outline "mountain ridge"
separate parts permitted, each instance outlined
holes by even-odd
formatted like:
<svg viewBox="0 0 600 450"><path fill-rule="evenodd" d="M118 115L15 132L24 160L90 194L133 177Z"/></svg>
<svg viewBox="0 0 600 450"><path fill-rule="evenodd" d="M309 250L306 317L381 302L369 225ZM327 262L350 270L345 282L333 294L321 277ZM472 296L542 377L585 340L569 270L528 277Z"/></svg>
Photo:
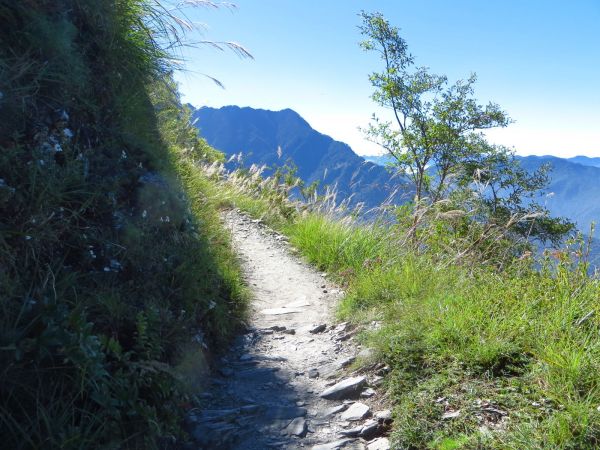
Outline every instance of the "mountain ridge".
<svg viewBox="0 0 600 450"><path fill-rule="evenodd" d="M290 158L298 169L297 175L307 183L318 181L322 188L326 185L336 187L339 197L350 199L352 205L363 204L367 208L379 206L391 196L397 201L401 201L402 193L398 192L399 180L386 169L368 161L358 155L347 145L313 129L308 122L297 113L289 108L278 111L235 106L228 106L217 109L206 107L193 110L193 116L202 136L214 147L222 151L229 156L242 152L247 164L266 165L271 171L274 167L283 166ZM406 200L409 189L403 193ZM280 148L283 156L277 156Z"/></svg>
<svg viewBox="0 0 600 450"><path fill-rule="evenodd" d="M271 167L282 166L289 157L298 168L298 176L308 183L318 181L323 185L337 186L339 198L353 198L352 204L362 203L368 208L377 207L400 186L401 192L393 197L395 202L402 203L411 198L409 187L383 166L390 160L390 156L359 156L347 145L313 129L308 122L295 111L289 108L277 111L230 105L218 109L206 107L193 110L193 116L202 136L213 146L229 156L240 152L244 153L245 163L264 165ZM576 222L580 230L588 232L592 222L600 219L600 204L597 200L597 195L600 191L600 166L600 159L582 156L563 158L546 155L542 156L517 156L523 167L529 171L537 170L542 164L550 163L553 168L549 185L546 191L553 194L540 196L540 200L546 204L552 215L566 217ZM282 159L277 156L278 147L284 152Z"/></svg>

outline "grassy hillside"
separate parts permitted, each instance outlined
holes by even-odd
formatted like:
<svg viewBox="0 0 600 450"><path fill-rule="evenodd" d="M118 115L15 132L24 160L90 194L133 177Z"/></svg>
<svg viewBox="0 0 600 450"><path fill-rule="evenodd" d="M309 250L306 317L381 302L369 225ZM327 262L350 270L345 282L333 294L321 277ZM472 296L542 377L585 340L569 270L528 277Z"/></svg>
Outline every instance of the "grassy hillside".
<svg viewBox="0 0 600 450"><path fill-rule="evenodd" d="M170 54L164 49L177 42L179 25L157 2L142 0L30 0L26 1L0 0L0 247L0 425L3 447L14 449L37 448L170 448L185 440L179 424L193 390L188 388L203 368L202 351L227 339L244 309L244 295L240 274L210 195L211 185L193 168L196 160L214 160L222 157L198 138L170 80Z"/></svg>
<svg viewBox="0 0 600 450"><path fill-rule="evenodd" d="M586 243L573 239L569 247L549 254L534 262L531 255L508 256L500 241L488 250L503 260L502 266L487 253L469 252L477 241L453 234L452 219L439 216L422 228L418 246L411 245L406 225L363 225L315 210L313 206L287 203L283 194L288 187L266 180L259 182L251 175L233 174L223 179L222 201L233 204L265 220L288 235L292 244L310 261L330 273L346 288L347 295L339 306L338 317L365 325L361 339L376 350L377 358L391 368L385 382L395 415L394 448L485 449L599 448L600 442L600 353L598 296L600 292L599 280L587 277Z"/></svg>

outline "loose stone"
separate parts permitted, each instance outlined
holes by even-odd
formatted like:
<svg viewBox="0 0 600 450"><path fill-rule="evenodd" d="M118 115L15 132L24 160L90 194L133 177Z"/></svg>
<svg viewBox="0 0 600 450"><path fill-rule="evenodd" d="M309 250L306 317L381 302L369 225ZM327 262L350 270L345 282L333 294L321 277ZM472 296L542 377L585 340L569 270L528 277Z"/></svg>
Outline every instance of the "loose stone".
<svg viewBox="0 0 600 450"><path fill-rule="evenodd" d="M343 420L356 421L364 419L370 412L370 408L366 405L362 403L358 402L353 404L342 414L341 419Z"/></svg>
<svg viewBox="0 0 600 450"><path fill-rule="evenodd" d="M373 397L376 393L372 388L368 388L361 392L360 397L363 398L368 398Z"/></svg>
<svg viewBox="0 0 600 450"><path fill-rule="evenodd" d="M359 436L361 432L363 427L362 426L358 426L347 430L343 430L338 433L341 435L347 437L357 437Z"/></svg>
<svg viewBox="0 0 600 450"><path fill-rule="evenodd" d="M359 433L360 437L368 440L376 437L381 434L381 428L376 420L370 420L364 423Z"/></svg>
<svg viewBox="0 0 600 450"><path fill-rule="evenodd" d="M340 405L329 408L325 410L322 416L323 417L325 418L330 417L340 412L345 411L348 407L348 405L344 404L340 404Z"/></svg>
<svg viewBox="0 0 600 450"><path fill-rule="evenodd" d="M320 395L321 397L327 399L341 399L355 397L360 393L362 389L366 384L366 378L362 376L345 379L339 382L324 391Z"/></svg>
<svg viewBox="0 0 600 450"><path fill-rule="evenodd" d="M326 324L320 324L310 329L309 331L311 334L315 334L320 333L326 330Z"/></svg>
<svg viewBox="0 0 600 450"><path fill-rule="evenodd" d="M285 430L288 435L292 435L300 437L304 437L307 432L307 424L305 419L301 417L293 419L291 423L287 426Z"/></svg>
<svg viewBox="0 0 600 450"><path fill-rule="evenodd" d="M392 448L388 439L384 437L373 440L375 441L373 441L367 444L367 450L389 450Z"/></svg>
<svg viewBox="0 0 600 450"><path fill-rule="evenodd" d="M380 421L380 422L387 423L392 421L392 414L390 410L380 410L382 411L377 411L374 415L374 417Z"/></svg>
<svg viewBox="0 0 600 450"><path fill-rule="evenodd" d="M329 450L348 449L352 448L357 450L365 447L354 439L343 439L340 440L324 444L317 445L312 447L312 450Z"/></svg>

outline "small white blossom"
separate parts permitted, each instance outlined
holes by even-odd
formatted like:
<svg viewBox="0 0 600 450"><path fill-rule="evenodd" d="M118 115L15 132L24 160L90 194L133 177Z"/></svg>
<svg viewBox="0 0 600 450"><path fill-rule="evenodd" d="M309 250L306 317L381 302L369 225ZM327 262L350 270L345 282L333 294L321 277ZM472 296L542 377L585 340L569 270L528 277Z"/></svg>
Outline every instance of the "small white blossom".
<svg viewBox="0 0 600 450"><path fill-rule="evenodd" d="M112 270L108 267L104 267L103 270L105 272L109 272Z"/></svg>
<svg viewBox="0 0 600 450"><path fill-rule="evenodd" d="M147 216L147 212L145 209L142 213L142 218L144 218L144 220Z"/></svg>
<svg viewBox="0 0 600 450"><path fill-rule="evenodd" d="M121 158L122 159L127 159L127 155L125 151L123 150L122 149Z"/></svg>
<svg viewBox="0 0 600 450"><path fill-rule="evenodd" d="M54 151L58 153L58 152L62 152L63 150L61 146L58 143L54 145Z"/></svg>
<svg viewBox="0 0 600 450"><path fill-rule="evenodd" d="M33 238L31 236L27 235L25 236L25 240L30 240Z"/></svg>
<svg viewBox="0 0 600 450"><path fill-rule="evenodd" d="M68 128L65 128L63 131L63 136L67 139L71 139L74 135L72 131Z"/></svg>

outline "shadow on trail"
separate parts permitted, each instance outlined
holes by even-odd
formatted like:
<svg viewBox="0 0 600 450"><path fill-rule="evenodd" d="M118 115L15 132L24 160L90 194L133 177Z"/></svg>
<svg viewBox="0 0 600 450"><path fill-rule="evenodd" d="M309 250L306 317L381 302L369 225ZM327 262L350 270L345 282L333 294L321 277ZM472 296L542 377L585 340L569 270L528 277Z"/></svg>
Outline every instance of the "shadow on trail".
<svg viewBox="0 0 600 450"><path fill-rule="evenodd" d="M238 337L228 354L222 360L222 365L211 379L204 409L191 414L188 419L190 432L203 449L230 449L249 450L271 448L297 448L301 445L298 439L304 437L308 431L308 423L303 419L308 415L302 399L311 394L310 386L301 381L306 378L306 374L293 372L284 366L285 358L278 356L268 356L259 348L266 343L264 337L286 339L287 335L269 330L260 330L254 329Z"/></svg>

